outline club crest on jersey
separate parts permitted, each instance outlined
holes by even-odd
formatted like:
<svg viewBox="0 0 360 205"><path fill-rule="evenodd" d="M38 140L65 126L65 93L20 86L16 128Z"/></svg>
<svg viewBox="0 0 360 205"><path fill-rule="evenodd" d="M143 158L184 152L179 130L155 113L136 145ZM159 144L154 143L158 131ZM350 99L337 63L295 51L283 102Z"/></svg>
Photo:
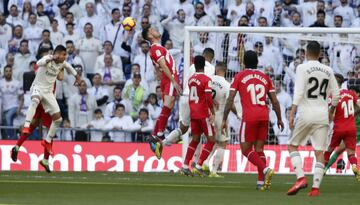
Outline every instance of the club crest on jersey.
<svg viewBox="0 0 360 205"><path fill-rule="evenodd" d="M212 81L208 81L208 87L211 88L212 88Z"/></svg>

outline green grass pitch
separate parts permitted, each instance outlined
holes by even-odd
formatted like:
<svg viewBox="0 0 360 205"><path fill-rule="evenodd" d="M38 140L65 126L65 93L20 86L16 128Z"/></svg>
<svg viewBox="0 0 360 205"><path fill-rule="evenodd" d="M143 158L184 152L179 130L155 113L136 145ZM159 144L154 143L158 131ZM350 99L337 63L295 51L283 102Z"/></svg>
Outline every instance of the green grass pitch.
<svg viewBox="0 0 360 205"><path fill-rule="evenodd" d="M274 175L272 185L272 190L268 192L255 191L256 174L226 174L224 179L188 177L167 173L131 173L87 172L77 173L57 172L49 174L42 172L0 172L0 204L34 204L38 205L45 204L62 205L60 204L89 205L93 204L100 205L110 204L143 205L164 205L217 204L221 205L236 204L263 205L303 205L307 204L316 205L354 205L360 203L360 183L355 181L354 176L326 176L322 184L320 197L311 198L306 195L310 188L301 191L295 196L286 196L285 193L295 180L295 175ZM312 176L307 176L308 182L312 183Z"/></svg>

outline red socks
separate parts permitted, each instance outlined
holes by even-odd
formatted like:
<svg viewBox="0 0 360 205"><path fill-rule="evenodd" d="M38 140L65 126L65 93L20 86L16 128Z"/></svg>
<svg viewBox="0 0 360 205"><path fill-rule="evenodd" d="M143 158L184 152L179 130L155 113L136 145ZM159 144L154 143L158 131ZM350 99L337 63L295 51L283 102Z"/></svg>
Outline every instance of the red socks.
<svg viewBox="0 0 360 205"><path fill-rule="evenodd" d="M352 164L353 166L353 164L357 165L357 159L355 155L353 154L349 155L348 154L348 158L351 165Z"/></svg>
<svg viewBox="0 0 360 205"><path fill-rule="evenodd" d="M196 149L199 143L199 141L196 141L192 140L189 145L187 149L186 155L184 163L184 165L187 165L188 166L190 162L191 158L192 159Z"/></svg>
<svg viewBox="0 0 360 205"><path fill-rule="evenodd" d="M212 142L208 141L205 145L204 148L203 148L198 161L198 165L202 166L203 162L207 159L212 150L215 143L216 142Z"/></svg>
<svg viewBox="0 0 360 205"><path fill-rule="evenodd" d="M257 153L260 158L265 164L266 167L266 157L263 151L261 152L257 152ZM264 176L263 171L258 169L258 181L264 181Z"/></svg>
<svg viewBox="0 0 360 205"><path fill-rule="evenodd" d="M244 151L243 149L243 155L247 157L250 162L256 166L257 166L259 173L260 171L262 172L266 167L266 165L262 160L257 153L250 148L250 149Z"/></svg>
<svg viewBox="0 0 360 205"><path fill-rule="evenodd" d="M327 151L324 153L324 157L325 163L324 162L325 166L328 164L331 154L331 152Z"/></svg>
<svg viewBox="0 0 360 205"><path fill-rule="evenodd" d="M20 147L27 139L31 134L28 135L24 135L21 133L20 137L17 142L16 145ZM31 133L34 131L35 128L31 123L29 128L30 132Z"/></svg>
<svg viewBox="0 0 360 205"><path fill-rule="evenodd" d="M172 109L169 108L165 106L162 109L161 113L156 123L154 130L152 134L156 136L160 132L164 132L165 129L167 124L168 119L171 114Z"/></svg>

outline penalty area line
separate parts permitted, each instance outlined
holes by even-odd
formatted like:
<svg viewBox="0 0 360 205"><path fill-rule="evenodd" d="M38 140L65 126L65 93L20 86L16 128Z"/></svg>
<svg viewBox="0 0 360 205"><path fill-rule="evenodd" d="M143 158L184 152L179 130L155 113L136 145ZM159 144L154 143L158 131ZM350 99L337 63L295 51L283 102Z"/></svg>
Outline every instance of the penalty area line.
<svg viewBox="0 0 360 205"><path fill-rule="evenodd" d="M245 188L247 187L238 186L234 186L212 185L208 185L188 184L171 184L151 183L140 183L136 184L132 183L126 183L122 182L118 183L110 182L91 182L71 181L45 181L39 180L41 181L25 180L0 180L0 183L14 183L35 184L65 184L86 185L120 185L137 186L142 187L140 186L149 187L177 187L198 188L214 188L235 189L239 189Z"/></svg>

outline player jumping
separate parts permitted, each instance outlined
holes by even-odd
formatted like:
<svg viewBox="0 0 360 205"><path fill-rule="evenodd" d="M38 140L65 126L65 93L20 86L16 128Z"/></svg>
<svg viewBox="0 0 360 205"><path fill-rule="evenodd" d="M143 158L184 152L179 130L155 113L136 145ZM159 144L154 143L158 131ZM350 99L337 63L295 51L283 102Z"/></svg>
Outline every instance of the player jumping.
<svg viewBox="0 0 360 205"><path fill-rule="evenodd" d="M157 71L162 73L160 86L162 91L164 104L163 108L157 121L156 122L152 135L149 140L151 150L154 152L156 151L156 142L164 140L164 133L167 123L169 117L175 104L176 94L181 95L182 90L179 84L178 75L173 58L167 49L160 45L161 35L155 28L151 27L143 29L142 34L143 38L151 43L151 45L149 53ZM159 147L158 151L155 153L159 160L161 157L161 152L162 147Z"/></svg>
<svg viewBox="0 0 360 205"><path fill-rule="evenodd" d="M278 101L270 78L261 71L257 70L258 59L257 54L253 51L245 51L244 58L245 70L238 73L233 80L233 83L231 84L230 93L226 103L222 123L224 130L227 126L227 120L229 112L234 102L235 95L239 92L241 100L241 105L243 109L242 116L242 121L240 129L240 135L241 149L244 156L248 158L248 160L258 168L258 179L257 188L264 190L269 190L271 183L271 179L274 173L272 169L266 166L266 160L263 148L268 135L269 121L269 110L266 101L266 95L270 98L274 110L277 116L277 125L282 131L284 126L282 121L279 102ZM254 145L255 151L252 149Z"/></svg>
<svg viewBox="0 0 360 205"><path fill-rule="evenodd" d="M212 150L215 143L214 134L214 118L215 110L213 106L212 93L212 82L210 78L204 74L205 58L202 56L195 56L195 65L196 73L192 75L189 79L188 84L190 91L189 98L190 116L191 120L192 139L188 147L186 155L181 172L182 174L186 175L190 175L197 174L201 176L206 176L206 173L202 169L202 165L209 155ZM191 172L189 168L189 164L194 154L197 147L200 142L200 138L203 133L207 138L207 142L201 152L199 159L197 163Z"/></svg>
<svg viewBox="0 0 360 205"><path fill-rule="evenodd" d="M323 153L326 149L326 143L329 127L329 117L333 112L339 101L339 91L333 71L330 67L322 64L318 61L321 48L319 43L315 41L311 41L307 44L306 51L307 62L298 66L296 70L296 77L293 103L290 115L289 126L292 131L292 135L288 142L288 149L290 154L291 162L297 177L297 180L293 186L287 193L289 195L295 195L299 190L307 187L307 181L304 175L301 156L297 149L299 145L305 146L309 137L315 153L316 161L314 173L312 190L308 194L308 196L318 196L320 193L319 188L323 177L324 169L324 155ZM327 100L331 93L332 99L331 106L329 111Z"/></svg>
<svg viewBox="0 0 360 205"><path fill-rule="evenodd" d="M53 154L52 147L52 138L55 136L57 128L59 127L62 121L60 110L59 106L54 95L53 90L55 82L59 73L66 69L68 73L70 73L76 77L75 85L78 85L81 80L80 74L79 76L76 71L70 64L65 61L66 57L66 49L63 45L58 45L54 51L54 55L47 55L41 58L37 63L39 69L37 73L34 81L31 87L31 103L29 107L26 115L24 127L22 133L28 135L31 133L30 126L36 110L39 104L41 103L46 113L51 114L52 122L47 134L46 138L42 142L42 144L50 154Z"/></svg>
<svg viewBox="0 0 360 205"><path fill-rule="evenodd" d="M331 154L337 146L339 146L342 140L343 141L347 152L349 161L352 166L352 170L354 173L357 180L360 181L360 174L359 170L357 166L357 159L355 155L356 145L356 131L355 114L355 110L359 110L359 105L358 98L355 92L351 90L341 89L340 92L340 100L338 104L335 109L334 124L333 133L330 144L327 151L324 153L325 163L327 165ZM335 76L339 86L343 83L344 79L342 75L336 73Z"/></svg>

